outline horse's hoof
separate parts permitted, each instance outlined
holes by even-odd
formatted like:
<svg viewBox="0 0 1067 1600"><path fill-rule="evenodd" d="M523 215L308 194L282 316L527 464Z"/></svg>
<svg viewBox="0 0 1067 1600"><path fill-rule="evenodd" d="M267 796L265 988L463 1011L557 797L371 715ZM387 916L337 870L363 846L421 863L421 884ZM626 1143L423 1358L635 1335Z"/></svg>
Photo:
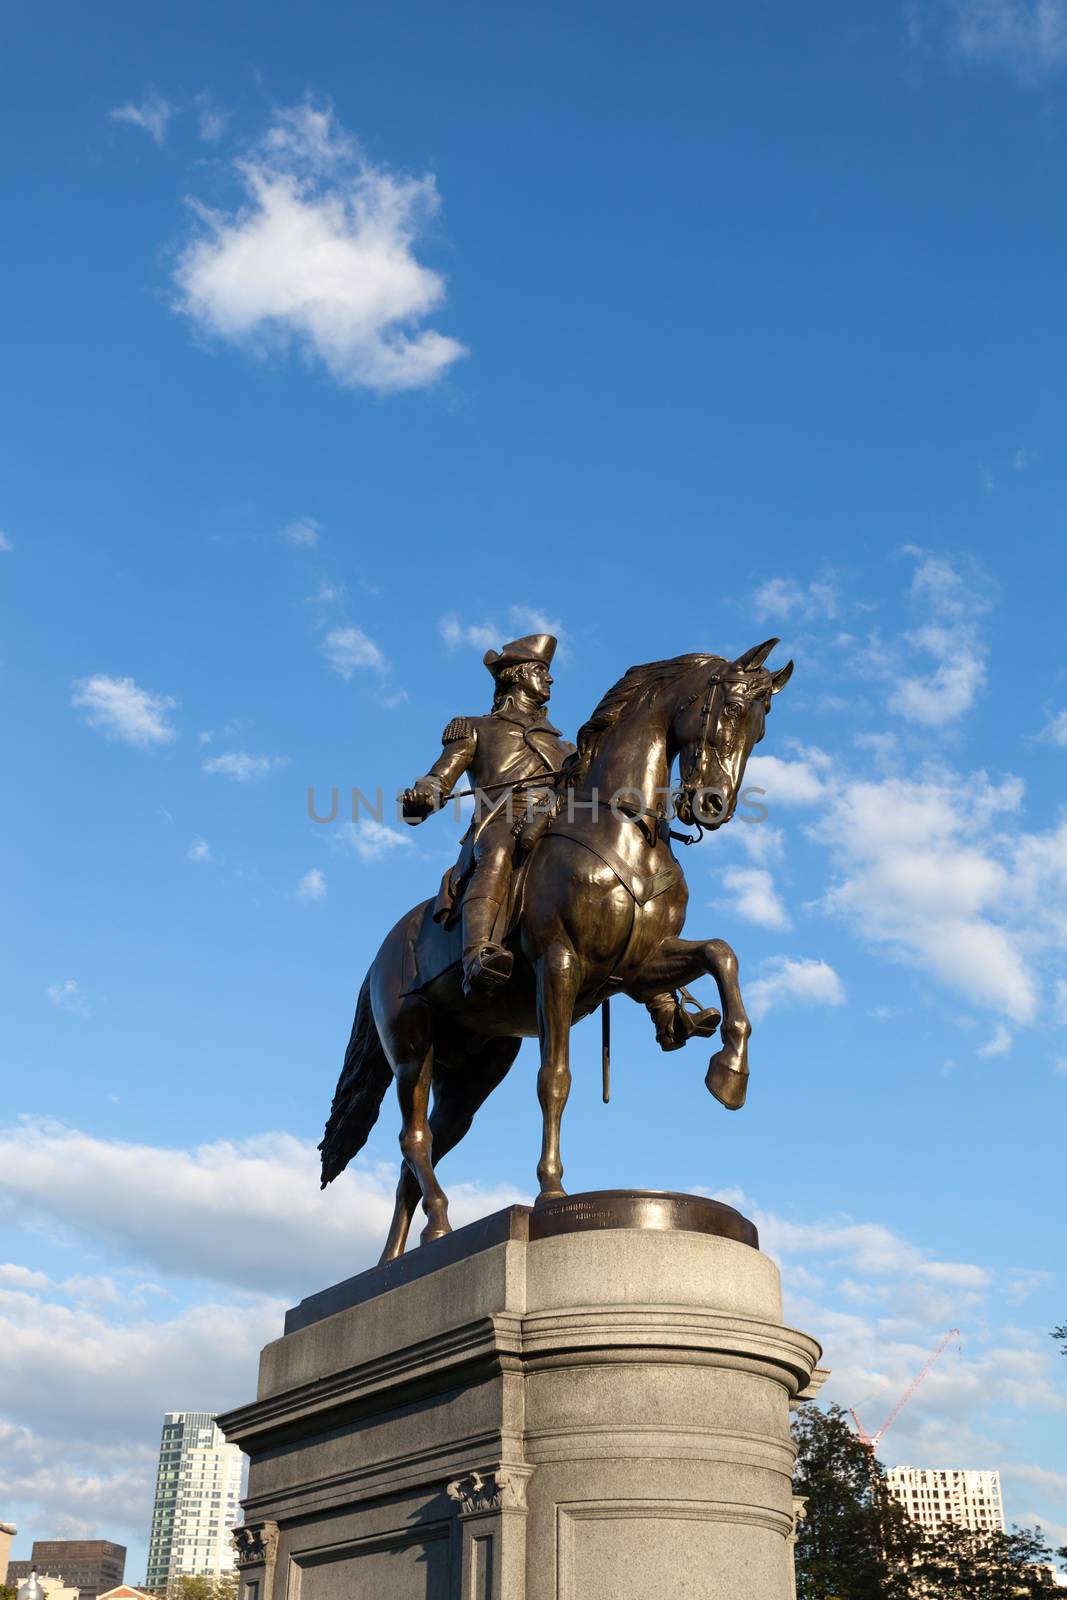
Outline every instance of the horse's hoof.
<svg viewBox="0 0 1067 1600"><path fill-rule="evenodd" d="M420 1236L420 1244L424 1245L446 1236L452 1232L451 1226L446 1222L442 1224L428 1224Z"/></svg>
<svg viewBox="0 0 1067 1600"><path fill-rule="evenodd" d="M534 1210L556 1200L567 1198L567 1191L560 1187L541 1190L534 1202Z"/></svg>
<svg viewBox="0 0 1067 1600"><path fill-rule="evenodd" d="M705 1081L707 1089L726 1109L735 1110L742 1108L745 1102L749 1074L747 1070L740 1070L728 1066L716 1056L711 1059Z"/></svg>

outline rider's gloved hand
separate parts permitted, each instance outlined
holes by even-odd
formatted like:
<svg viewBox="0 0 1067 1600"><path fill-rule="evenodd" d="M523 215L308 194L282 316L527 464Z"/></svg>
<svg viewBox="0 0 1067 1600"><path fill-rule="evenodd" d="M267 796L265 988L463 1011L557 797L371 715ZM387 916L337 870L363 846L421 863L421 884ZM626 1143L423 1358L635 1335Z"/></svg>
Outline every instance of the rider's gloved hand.
<svg viewBox="0 0 1067 1600"><path fill-rule="evenodd" d="M430 779L423 778L418 780L415 785L402 791L400 795L401 810L405 821L412 825L417 825L438 808L441 798L440 786Z"/></svg>

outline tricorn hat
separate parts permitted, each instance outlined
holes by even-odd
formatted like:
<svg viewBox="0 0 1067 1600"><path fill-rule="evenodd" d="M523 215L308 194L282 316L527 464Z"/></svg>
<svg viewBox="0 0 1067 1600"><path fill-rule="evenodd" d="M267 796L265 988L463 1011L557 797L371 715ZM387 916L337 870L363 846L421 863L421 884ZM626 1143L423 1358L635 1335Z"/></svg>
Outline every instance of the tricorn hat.
<svg viewBox="0 0 1067 1600"><path fill-rule="evenodd" d="M528 662L542 662L546 667L550 664L557 646L557 639L550 634L542 633L523 637L503 646L501 651L488 650L483 657L483 663L495 677L502 669Z"/></svg>

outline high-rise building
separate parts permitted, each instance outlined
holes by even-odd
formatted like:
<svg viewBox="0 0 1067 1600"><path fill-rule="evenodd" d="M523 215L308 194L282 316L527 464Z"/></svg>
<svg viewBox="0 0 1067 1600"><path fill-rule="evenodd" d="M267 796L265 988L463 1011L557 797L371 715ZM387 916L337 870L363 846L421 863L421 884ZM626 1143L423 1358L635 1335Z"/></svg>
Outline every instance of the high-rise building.
<svg viewBox="0 0 1067 1600"><path fill-rule="evenodd" d="M147 1566L146 1588L164 1588L171 1579L183 1574L221 1575L235 1566L230 1530L238 1523L243 1457L239 1447L227 1444L211 1413L166 1413L163 1425Z"/></svg>
<svg viewBox="0 0 1067 1600"><path fill-rule="evenodd" d="M930 1530L949 1524L980 1531L1004 1531L1004 1519L999 1472L956 1469L923 1469L911 1467L896 1467L887 1470L887 1489L915 1522Z"/></svg>
<svg viewBox="0 0 1067 1600"><path fill-rule="evenodd" d="M13 1581L29 1576L32 1571L59 1581L66 1587L79 1590L82 1600L97 1600L97 1596L123 1582L126 1553L124 1546L105 1540L34 1540L30 1560L10 1563Z"/></svg>
<svg viewBox="0 0 1067 1600"><path fill-rule="evenodd" d="M17 1532L17 1528L11 1523L0 1521L0 1585L6 1584L11 1544L13 1538Z"/></svg>

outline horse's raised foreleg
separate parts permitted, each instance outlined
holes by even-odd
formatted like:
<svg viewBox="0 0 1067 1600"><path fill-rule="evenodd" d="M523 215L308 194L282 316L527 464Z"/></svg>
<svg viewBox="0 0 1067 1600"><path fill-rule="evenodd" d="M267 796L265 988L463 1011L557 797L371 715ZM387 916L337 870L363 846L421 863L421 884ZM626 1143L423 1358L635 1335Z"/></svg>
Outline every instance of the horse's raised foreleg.
<svg viewBox="0 0 1067 1600"><path fill-rule="evenodd" d="M573 947L557 938L536 961L538 1026L541 1054L541 1063L538 1076L538 1095L543 1117L543 1137L541 1155L537 1170L540 1189L538 1200L543 1201L564 1195L562 1180L563 1168L560 1151L560 1131L562 1115L570 1090L569 1039L579 982L578 962Z"/></svg>
<svg viewBox="0 0 1067 1600"><path fill-rule="evenodd" d="M473 1063L464 1062L452 1069L436 1070L433 1075L433 1107L429 1119L431 1161L435 1166L469 1131L474 1115L489 1094L503 1079L517 1055L522 1039L505 1038L492 1041L479 1060ZM412 1217L421 1195L419 1181L405 1161L398 1183L393 1217L382 1261L395 1259L404 1253Z"/></svg>
<svg viewBox="0 0 1067 1600"><path fill-rule="evenodd" d="M645 1002L670 989L687 984L706 973L712 976L718 989L722 1014L721 1034L722 1048L711 1057L705 1081L710 1092L728 1109L739 1109L745 1102L748 1077L748 1041L752 1030L741 995L736 954L723 940L698 941L669 938L664 941L653 958L644 965L637 981L627 985L626 992L635 999Z"/></svg>

